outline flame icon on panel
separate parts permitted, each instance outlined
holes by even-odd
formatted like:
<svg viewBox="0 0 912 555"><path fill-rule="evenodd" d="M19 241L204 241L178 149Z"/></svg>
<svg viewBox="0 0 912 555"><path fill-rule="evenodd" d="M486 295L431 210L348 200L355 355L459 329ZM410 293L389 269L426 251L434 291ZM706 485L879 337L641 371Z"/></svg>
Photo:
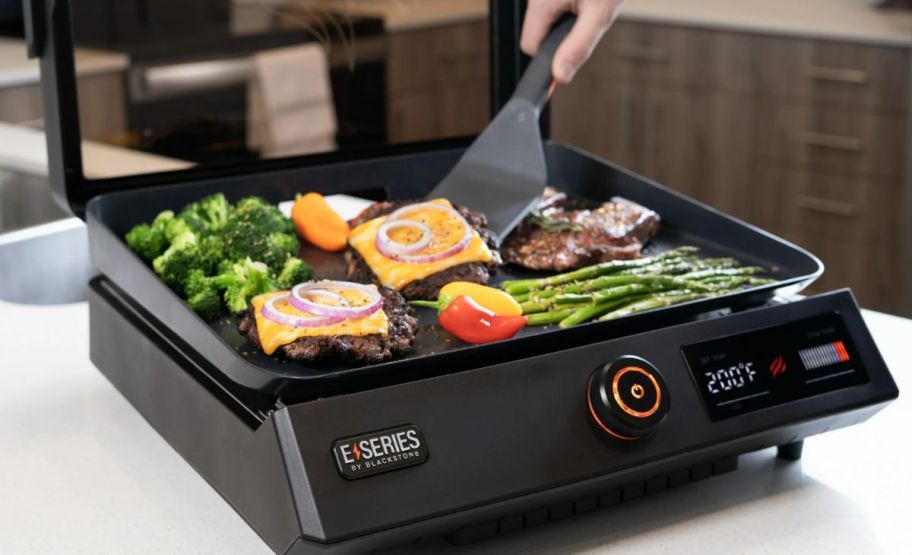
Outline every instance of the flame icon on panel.
<svg viewBox="0 0 912 555"><path fill-rule="evenodd" d="M770 373L774 378L783 373L787 370L787 366L782 356L778 355L770 364Z"/></svg>
<svg viewBox="0 0 912 555"><path fill-rule="evenodd" d="M357 443L353 443L353 452L356 456L356 460L360 460L362 454L359 448L358 447Z"/></svg>

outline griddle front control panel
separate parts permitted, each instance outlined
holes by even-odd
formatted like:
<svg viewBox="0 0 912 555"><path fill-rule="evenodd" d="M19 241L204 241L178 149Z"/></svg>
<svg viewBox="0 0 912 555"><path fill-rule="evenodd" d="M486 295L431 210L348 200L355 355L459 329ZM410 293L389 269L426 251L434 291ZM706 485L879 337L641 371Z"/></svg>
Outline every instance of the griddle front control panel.
<svg viewBox="0 0 912 555"><path fill-rule="evenodd" d="M641 357L630 355L619 358L595 370L588 381L587 390L587 398L588 410L596 429L614 439L622 441L634 441L649 435L662 423L668 413L670 405L670 394L662 375L656 367Z"/></svg>
<svg viewBox="0 0 912 555"><path fill-rule="evenodd" d="M702 320L511 362L288 407L289 449L297 452L307 475L306 493L318 508L326 538L340 538L537 492L551 492L572 498L684 467L774 445L786 445L804 437L862 421L898 393L850 294L841 292L714 319ZM339 457L348 467L340 474Z"/></svg>

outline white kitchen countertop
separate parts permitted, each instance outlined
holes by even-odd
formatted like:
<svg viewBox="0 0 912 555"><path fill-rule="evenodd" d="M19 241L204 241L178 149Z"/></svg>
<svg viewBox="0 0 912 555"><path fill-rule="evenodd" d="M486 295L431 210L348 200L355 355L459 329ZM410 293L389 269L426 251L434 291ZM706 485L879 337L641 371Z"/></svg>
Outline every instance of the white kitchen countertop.
<svg viewBox="0 0 912 555"><path fill-rule="evenodd" d="M912 12L892 12L874 9L875 0L624 0L620 20L674 24L810 38L824 38L890 45L912 46ZM320 5L330 4L354 14L383 17L388 31L401 31L482 18L488 15L488 0L315 0ZM253 2L286 3L299 0L245 0Z"/></svg>
<svg viewBox="0 0 912 555"><path fill-rule="evenodd" d="M234 0L242 4L277 6L294 6L298 8L312 6L319 9L327 6L342 13L365 17L378 17L383 19L385 30L393 32L451 24L486 17L489 11L489 0Z"/></svg>
<svg viewBox="0 0 912 555"><path fill-rule="evenodd" d="M887 11L874 9L876 0L624 0L620 18L624 20L699 26L728 30L790 35L806 38L845 40L889 45L912 46L912 12Z"/></svg>
<svg viewBox="0 0 912 555"><path fill-rule="evenodd" d="M0 304L0 553L266 553L266 546L218 494L171 449L88 361L87 305L35 306ZM912 454L907 426L912 419L912 403L902 398L866 423L808 439L800 463L777 462L771 449L744 457L737 472L509 537L459 549L439 544L424 546L451 553L660 553L907 553L912 541L912 478L907 470ZM902 391L912 387L908 342L912 335L912 321L867 311L865 317Z"/></svg>
<svg viewBox="0 0 912 555"><path fill-rule="evenodd" d="M38 60L27 59L25 41L9 38L0 38L0 88L28 85L38 85L40 76ZM126 54L93 49L80 48L75 51L76 70L77 76L86 76L117 72L125 70L129 64L129 58Z"/></svg>
<svg viewBox="0 0 912 555"><path fill-rule="evenodd" d="M149 153L86 140L82 142L83 172L87 178L96 179L126 175L180 170L192 167L195 163ZM0 168L42 177L48 175L47 142L43 131L24 126L0 122Z"/></svg>

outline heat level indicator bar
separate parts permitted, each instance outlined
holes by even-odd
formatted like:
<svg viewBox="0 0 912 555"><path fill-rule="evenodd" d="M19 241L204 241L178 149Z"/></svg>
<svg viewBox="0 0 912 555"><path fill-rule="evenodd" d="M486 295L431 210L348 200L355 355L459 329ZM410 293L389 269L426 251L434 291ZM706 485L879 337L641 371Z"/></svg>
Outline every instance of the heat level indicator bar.
<svg viewBox="0 0 912 555"><path fill-rule="evenodd" d="M807 370L812 370L844 362L849 361L850 357L842 340L798 351L799 357Z"/></svg>

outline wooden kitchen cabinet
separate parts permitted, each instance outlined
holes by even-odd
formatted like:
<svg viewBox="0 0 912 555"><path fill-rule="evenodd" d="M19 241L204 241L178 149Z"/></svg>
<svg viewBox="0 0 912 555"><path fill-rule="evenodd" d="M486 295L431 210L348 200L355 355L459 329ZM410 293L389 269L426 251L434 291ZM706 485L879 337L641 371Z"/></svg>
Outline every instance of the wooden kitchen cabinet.
<svg viewBox="0 0 912 555"><path fill-rule="evenodd" d="M895 311L895 292L899 284L900 209L908 124L910 49L702 29L646 23L620 22L613 28L571 85L557 90L552 106L552 137L559 141L573 144L785 237L819 255L828 268L817 289L851 286L864 306Z"/></svg>
<svg viewBox="0 0 912 555"><path fill-rule="evenodd" d="M713 93L691 91L679 89L652 89L645 94L643 124L645 128L644 151L639 168L642 173L681 192L734 215L744 217L748 214L745 195L730 183L744 183L749 177L750 148L749 137L745 132L749 125L751 110L734 99Z"/></svg>
<svg viewBox="0 0 912 555"><path fill-rule="evenodd" d="M750 49L754 54L750 63L751 77L741 92L803 101L813 105L827 105L865 112L890 113L905 112L908 106L909 68L909 49L818 40L805 40L775 37L753 37Z"/></svg>
<svg viewBox="0 0 912 555"><path fill-rule="evenodd" d="M615 80L665 87L670 86L707 90L748 88L750 76L749 61L751 46L750 38L742 34L641 23L619 22L608 32L580 73L611 77Z"/></svg>
<svg viewBox="0 0 912 555"><path fill-rule="evenodd" d="M901 188L890 180L833 174L822 176L809 169L789 169L773 165L754 168L756 190L753 196L755 219L763 221L767 229L810 250L824 262L827 271L812 288L818 291L851 286L857 296L870 307L888 311L896 311L899 237L897 231L900 227L898 206L901 201ZM779 201L784 196L791 196L793 201L786 203Z"/></svg>
<svg viewBox="0 0 912 555"><path fill-rule="evenodd" d="M730 183L747 180L750 156L748 127L752 111L736 100L709 92L657 87L628 82L600 79L589 74L581 74L578 82L555 93L552 106L552 137L561 142L572 144L646 176L692 197L739 216L747 215L747 198Z"/></svg>
<svg viewBox="0 0 912 555"><path fill-rule="evenodd" d="M490 120L489 56L489 23L486 19L394 32L388 35L387 77L387 126L388 140L392 142L410 142L478 134Z"/></svg>
<svg viewBox="0 0 912 555"><path fill-rule="evenodd" d="M489 99L487 94L479 94L474 83L456 85L449 87L422 87L414 89L398 91L388 102L387 120L391 142L404 142L428 140L446 137L471 136L478 133L488 124Z"/></svg>
<svg viewBox="0 0 912 555"><path fill-rule="evenodd" d="M830 173L880 176L899 179L903 172L906 124L905 119L894 114L884 114L792 101L767 100L755 104L756 117L753 126L755 154L758 159L774 161L781 164L814 167L824 176Z"/></svg>
<svg viewBox="0 0 912 555"><path fill-rule="evenodd" d="M610 153L611 161L628 168L635 168L641 165L644 128L640 123L640 105L645 89L629 82L600 79L581 72L572 86L558 89L551 102L552 119L551 124L551 137L597 154Z"/></svg>

